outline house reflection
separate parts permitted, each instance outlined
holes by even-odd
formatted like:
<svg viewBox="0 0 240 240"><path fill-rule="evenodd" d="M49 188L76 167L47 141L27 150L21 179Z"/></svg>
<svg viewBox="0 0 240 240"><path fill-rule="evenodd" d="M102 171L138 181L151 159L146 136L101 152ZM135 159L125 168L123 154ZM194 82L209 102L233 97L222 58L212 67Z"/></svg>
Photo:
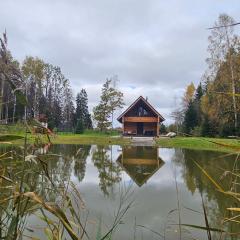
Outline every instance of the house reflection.
<svg viewBox="0 0 240 240"><path fill-rule="evenodd" d="M148 179L164 165L164 161L159 157L158 148L157 148L150 146L126 146L122 147L122 153L118 156L117 161L121 166L124 170L139 187L140 187L145 183L149 180Z"/></svg>

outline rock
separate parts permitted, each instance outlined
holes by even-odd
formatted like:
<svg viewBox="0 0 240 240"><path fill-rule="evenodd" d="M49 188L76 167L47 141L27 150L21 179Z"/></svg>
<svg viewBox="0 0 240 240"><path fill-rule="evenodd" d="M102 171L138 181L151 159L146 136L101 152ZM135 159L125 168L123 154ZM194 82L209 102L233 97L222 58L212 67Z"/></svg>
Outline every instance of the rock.
<svg viewBox="0 0 240 240"><path fill-rule="evenodd" d="M171 138L176 137L177 134L174 132L170 132L166 134L166 136Z"/></svg>

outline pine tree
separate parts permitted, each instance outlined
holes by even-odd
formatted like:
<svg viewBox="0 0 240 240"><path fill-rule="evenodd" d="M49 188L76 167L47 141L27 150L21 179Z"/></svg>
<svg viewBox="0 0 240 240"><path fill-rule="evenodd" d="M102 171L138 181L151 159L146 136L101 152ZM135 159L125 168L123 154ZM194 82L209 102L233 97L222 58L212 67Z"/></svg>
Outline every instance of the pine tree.
<svg viewBox="0 0 240 240"><path fill-rule="evenodd" d="M184 121L184 128L186 133L189 134L190 134L192 130L193 130L196 125L197 127L197 116L195 107L193 101L190 101L188 105L188 107L185 114Z"/></svg>
<svg viewBox="0 0 240 240"><path fill-rule="evenodd" d="M203 96L203 90L201 82L200 82L196 90L195 96L195 100L200 101L202 96Z"/></svg>
<svg viewBox="0 0 240 240"><path fill-rule="evenodd" d="M92 124L91 115L89 114L88 105L88 97L85 89L83 89L77 94L76 101L76 120L77 122L80 118L83 123L84 130L85 129L90 129L92 128Z"/></svg>
<svg viewBox="0 0 240 240"><path fill-rule="evenodd" d="M201 82L200 83L197 88L195 93L194 100L194 105L196 112L197 125L200 126L202 121L201 105L201 99L203 95L203 90Z"/></svg>
<svg viewBox="0 0 240 240"><path fill-rule="evenodd" d="M82 119L81 118L79 119L78 120L76 128L76 134L82 134L84 131L84 124Z"/></svg>

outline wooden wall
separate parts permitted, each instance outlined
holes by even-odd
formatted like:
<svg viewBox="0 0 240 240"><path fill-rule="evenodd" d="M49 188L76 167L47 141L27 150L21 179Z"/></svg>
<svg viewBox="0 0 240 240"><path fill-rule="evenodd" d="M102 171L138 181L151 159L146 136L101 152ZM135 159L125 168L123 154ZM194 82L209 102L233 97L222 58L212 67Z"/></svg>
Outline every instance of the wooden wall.
<svg viewBox="0 0 240 240"><path fill-rule="evenodd" d="M137 132L137 123L129 122L125 122L123 128L123 133L129 132L130 133L135 133L136 136ZM143 127L143 131L145 132L146 131L153 131L155 136L156 134L157 136L157 123L151 123L145 122Z"/></svg>
<svg viewBox="0 0 240 240"><path fill-rule="evenodd" d="M124 133L127 132L135 132L136 135L137 133L137 124L132 122L125 122L124 125Z"/></svg>
<svg viewBox="0 0 240 240"><path fill-rule="evenodd" d="M144 131L153 131L154 133L155 136L157 132L157 123L144 123Z"/></svg>

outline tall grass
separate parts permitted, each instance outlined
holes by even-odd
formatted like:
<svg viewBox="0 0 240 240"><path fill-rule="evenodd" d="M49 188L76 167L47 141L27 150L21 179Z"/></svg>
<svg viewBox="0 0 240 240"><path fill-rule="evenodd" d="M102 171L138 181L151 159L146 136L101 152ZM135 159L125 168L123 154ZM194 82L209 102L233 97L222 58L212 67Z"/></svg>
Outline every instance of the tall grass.
<svg viewBox="0 0 240 240"><path fill-rule="evenodd" d="M211 142L215 144L220 146L224 145L224 147L234 151L231 153L225 155L225 156L234 155L236 156L232 169L221 169L222 173L221 179L215 179L209 174L208 169L204 169L198 161L194 161L195 165L208 180L210 184L214 187L216 191L222 194L226 202L232 202L233 205L226 208L224 213L220 220L220 224L216 227L212 227L208 219L208 214L206 206L204 202L203 196L201 194L202 202L202 206L203 212L201 213L194 211L198 214L201 214L204 219L205 225L203 226L188 224L180 224L183 226L192 229L196 229L206 231L207 237L208 240L217 239L217 240L228 239L240 239L240 177L239 158L240 146L231 145L220 143L216 141L212 140ZM227 187L222 185L221 181L228 176L229 182ZM239 230L235 231L228 228L229 224L234 224Z"/></svg>
<svg viewBox="0 0 240 240"><path fill-rule="evenodd" d="M37 239L34 235L34 230L28 228L28 222L29 216L36 215L40 221L44 223L44 227L41 234L48 239L71 239L75 240L84 239L90 239L88 232L89 218L89 211L83 200L79 190L70 179L53 179L48 169L48 165L47 156L39 154L36 150L44 144L43 139L37 135L33 145L28 143L29 131L29 127L26 123L25 130L24 145L17 148L15 147L11 150L0 155L0 188L1 193L0 198L0 239L21 239L25 237ZM130 189L122 189L119 200L119 204L116 210L116 214L112 220L112 225L98 236L100 240L112 238L113 234L132 205L131 197L132 193ZM30 237L28 231L32 232ZM8 160L8 164L4 163Z"/></svg>

